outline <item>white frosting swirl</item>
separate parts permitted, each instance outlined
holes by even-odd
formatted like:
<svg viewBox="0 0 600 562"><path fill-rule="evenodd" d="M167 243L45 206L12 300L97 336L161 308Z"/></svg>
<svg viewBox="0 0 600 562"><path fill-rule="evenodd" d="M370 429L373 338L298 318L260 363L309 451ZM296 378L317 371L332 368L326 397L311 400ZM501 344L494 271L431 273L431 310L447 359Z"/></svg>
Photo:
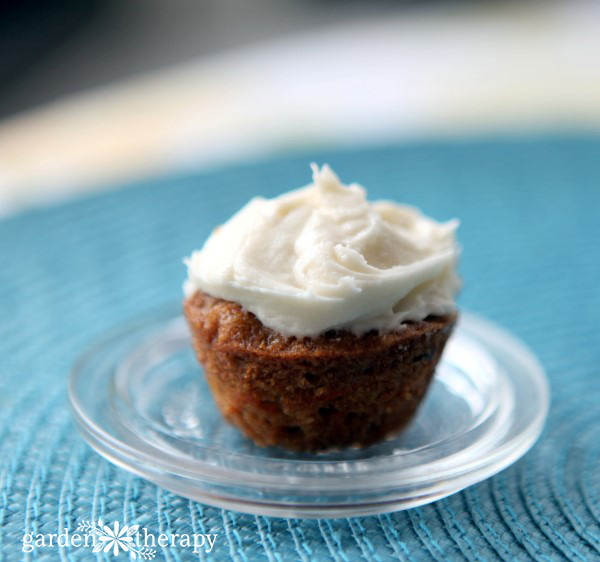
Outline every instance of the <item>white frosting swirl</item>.
<svg viewBox="0 0 600 562"><path fill-rule="evenodd" d="M414 208L384 201L368 203L364 189L356 184L344 186L326 164L320 170L313 164L313 184L272 199L254 198L228 221L214 231L200 251L195 251L187 261L188 279L184 286L187 297L199 289L213 296L236 302L257 316L263 324L285 335L313 336L332 328L346 329L358 334L372 329L385 330L398 329L405 320L421 320L430 315L442 315L454 311L454 296L460 285L455 272L458 250L454 234L459 222L455 220L441 224L426 217Z"/></svg>

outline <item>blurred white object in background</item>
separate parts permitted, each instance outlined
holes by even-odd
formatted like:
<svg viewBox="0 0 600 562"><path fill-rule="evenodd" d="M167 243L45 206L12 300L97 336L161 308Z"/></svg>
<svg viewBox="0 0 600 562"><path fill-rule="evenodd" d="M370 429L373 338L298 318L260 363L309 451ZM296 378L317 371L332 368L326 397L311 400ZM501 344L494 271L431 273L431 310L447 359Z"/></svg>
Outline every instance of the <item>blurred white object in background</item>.
<svg viewBox="0 0 600 562"><path fill-rule="evenodd" d="M356 22L257 45L56 102L0 123L0 211L5 213L37 202L91 189L112 182L188 167L213 166L270 152L319 146L367 143L390 139L565 130L600 130L600 43L597 23L600 19L600 2L536 2L519 5L425 7L405 12L391 19Z"/></svg>

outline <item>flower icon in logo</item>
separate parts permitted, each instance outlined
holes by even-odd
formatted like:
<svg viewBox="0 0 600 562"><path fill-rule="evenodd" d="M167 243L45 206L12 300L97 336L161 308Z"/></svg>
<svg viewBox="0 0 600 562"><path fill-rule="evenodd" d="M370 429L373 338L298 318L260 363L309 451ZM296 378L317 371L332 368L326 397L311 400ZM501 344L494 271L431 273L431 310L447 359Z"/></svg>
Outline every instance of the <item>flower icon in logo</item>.
<svg viewBox="0 0 600 562"><path fill-rule="evenodd" d="M127 526L120 527L119 521L115 521L112 529L108 526L102 524L101 518L98 522L98 542L94 547L93 552L99 552L102 550L107 554L112 548L114 557L119 554L119 548L126 552L130 551L133 541L132 536L138 531L139 525L129 527Z"/></svg>
<svg viewBox="0 0 600 562"><path fill-rule="evenodd" d="M78 524L78 531L86 533L91 533L97 538L94 542L93 552L98 554L101 550L108 554L112 549L113 556L117 556L120 551L128 552L130 558L134 560L138 558L145 560L153 559L155 555L155 550L146 546L141 547L135 543L133 537L138 533L139 525L123 526L121 527L118 521L114 522L112 529L103 523L102 519L98 519L97 524L92 521L84 521Z"/></svg>

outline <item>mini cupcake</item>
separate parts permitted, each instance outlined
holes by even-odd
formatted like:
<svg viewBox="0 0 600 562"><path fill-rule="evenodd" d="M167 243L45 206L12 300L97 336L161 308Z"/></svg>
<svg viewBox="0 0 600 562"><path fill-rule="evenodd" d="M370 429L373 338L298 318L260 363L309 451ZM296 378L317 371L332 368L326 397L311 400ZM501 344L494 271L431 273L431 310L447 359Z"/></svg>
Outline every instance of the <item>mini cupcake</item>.
<svg viewBox="0 0 600 562"><path fill-rule="evenodd" d="M454 298L459 286L455 270L458 252L455 236L457 221L440 224L422 215L417 209L388 202L368 203L364 189L356 184L344 186L327 165L320 169L313 165L313 184L269 200L256 197L209 237L202 249L189 257L184 307L195 350L222 415L260 445L279 445L290 449L314 451L335 447L369 445L401 429L410 421L424 397L456 318Z"/></svg>

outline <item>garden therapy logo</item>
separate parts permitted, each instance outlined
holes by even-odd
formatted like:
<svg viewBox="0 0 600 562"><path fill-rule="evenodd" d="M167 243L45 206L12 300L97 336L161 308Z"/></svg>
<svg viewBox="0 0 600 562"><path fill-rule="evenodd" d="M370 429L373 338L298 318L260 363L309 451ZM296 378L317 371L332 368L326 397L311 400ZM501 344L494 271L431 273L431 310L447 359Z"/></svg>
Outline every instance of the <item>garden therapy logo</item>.
<svg viewBox="0 0 600 562"><path fill-rule="evenodd" d="M112 530L109 526L103 524L102 519L98 519L97 525L92 522L85 521L78 524L78 530L80 532L94 535L97 539L93 548L94 554L103 551L106 553L112 552L114 556L118 555L120 550L129 553L131 559L136 559L138 558L146 560L154 558L156 550L146 547L139 548L134 541L134 535L138 534L139 525L125 526L121 527L118 521L114 522Z"/></svg>
<svg viewBox="0 0 600 562"><path fill-rule="evenodd" d="M207 553L211 552L215 544L218 534L214 533L207 534L195 533L191 534L165 533L154 535L138 525L122 525L117 521L109 525L104 523L101 518L97 522L85 520L79 523L75 532L71 532L66 527L61 534L40 534L26 533L22 539L22 551L29 554L34 550L52 548L89 548L94 553L104 553L108 555L117 556L123 553L133 560L151 560L155 557L157 548L192 548L195 555L203 550Z"/></svg>

